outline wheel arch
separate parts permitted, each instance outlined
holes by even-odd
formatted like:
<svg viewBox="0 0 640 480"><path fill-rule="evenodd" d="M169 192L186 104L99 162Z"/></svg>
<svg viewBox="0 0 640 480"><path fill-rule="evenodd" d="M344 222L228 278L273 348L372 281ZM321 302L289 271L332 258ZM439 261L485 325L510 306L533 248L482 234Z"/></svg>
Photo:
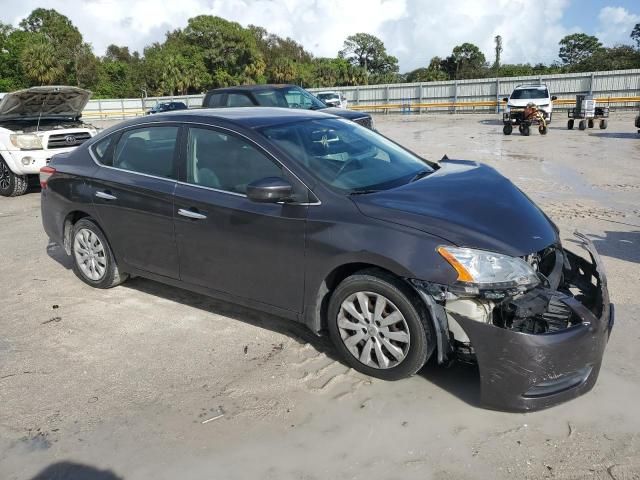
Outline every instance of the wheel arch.
<svg viewBox="0 0 640 480"><path fill-rule="evenodd" d="M360 272L378 273L380 277L389 276L400 281L413 296L409 299L415 302L420 311L427 319L436 333L439 332L440 327L436 324L436 320L431 313L431 309L415 286L404 277L388 269L376 264L364 262L352 262L337 266L328 273L320 284L317 290L315 303L310 312L307 312L307 325L317 334L327 330L328 314L328 306L331 296L339 284L345 279ZM434 349L435 353L439 351L440 342L437 343Z"/></svg>
<svg viewBox="0 0 640 480"><path fill-rule="evenodd" d="M94 222L102 231L104 234L104 231L97 220L87 212L82 210L73 210L67 214L64 220L63 225L63 247L67 255L71 255L71 244L73 228L76 223L83 218L87 218Z"/></svg>

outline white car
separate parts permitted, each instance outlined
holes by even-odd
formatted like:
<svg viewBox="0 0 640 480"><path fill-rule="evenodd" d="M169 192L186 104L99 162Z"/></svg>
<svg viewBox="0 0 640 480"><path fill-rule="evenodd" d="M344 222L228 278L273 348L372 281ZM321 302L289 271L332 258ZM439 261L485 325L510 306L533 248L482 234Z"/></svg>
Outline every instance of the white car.
<svg viewBox="0 0 640 480"><path fill-rule="evenodd" d="M555 96L551 96L546 84L530 84L528 85L520 85L515 88L509 97L504 99L507 103L506 110L506 114L511 114L509 117L511 123L517 123L518 115L516 113L524 110L528 103L533 103L544 113L547 123L551 122L553 106L553 101L558 98ZM505 114L505 120L508 118Z"/></svg>
<svg viewBox="0 0 640 480"><path fill-rule="evenodd" d="M0 195L8 197L22 195L27 190L29 176L38 175L41 167L45 166L53 155L71 151L97 133L95 128L81 121L82 112L91 95L89 91L70 86L41 86L5 94L0 102Z"/></svg>
<svg viewBox="0 0 640 480"><path fill-rule="evenodd" d="M339 92L335 91L324 91L322 92L318 92L314 95L329 107L343 108L347 109L347 101L346 97Z"/></svg>

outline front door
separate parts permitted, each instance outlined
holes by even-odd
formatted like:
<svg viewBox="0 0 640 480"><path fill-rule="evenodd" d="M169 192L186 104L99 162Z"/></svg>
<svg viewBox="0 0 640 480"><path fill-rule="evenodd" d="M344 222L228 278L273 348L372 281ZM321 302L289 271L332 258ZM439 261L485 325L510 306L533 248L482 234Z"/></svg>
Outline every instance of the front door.
<svg viewBox="0 0 640 480"><path fill-rule="evenodd" d="M241 298L252 300L291 311L301 312L303 299L305 230L307 205L254 203L245 196L247 184L266 177L286 177L287 173L272 157L251 141L224 130L191 127L188 132L183 182L177 185L175 195L175 229L180 261L180 276L183 281L202 286Z"/></svg>

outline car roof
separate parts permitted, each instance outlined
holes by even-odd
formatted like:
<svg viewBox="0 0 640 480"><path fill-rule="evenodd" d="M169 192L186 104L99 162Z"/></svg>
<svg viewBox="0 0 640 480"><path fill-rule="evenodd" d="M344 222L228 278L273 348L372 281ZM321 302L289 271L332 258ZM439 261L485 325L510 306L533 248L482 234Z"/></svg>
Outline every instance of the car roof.
<svg viewBox="0 0 640 480"><path fill-rule="evenodd" d="M547 85L545 84L540 83L538 84L525 84L519 85L514 88L514 90L520 89L531 88L547 88Z"/></svg>
<svg viewBox="0 0 640 480"><path fill-rule="evenodd" d="M292 87L297 87L296 85L288 84L261 84L259 85L247 85L228 87L224 87L211 90L207 92L208 94L215 93L224 93L240 91L261 91L273 89L278 89Z"/></svg>
<svg viewBox="0 0 640 480"><path fill-rule="evenodd" d="M175 111L154 115L154 121L165 121L210 123L211 120L221 122L234 124L246 128L259 128L315 119L340 118L336 116L323 112L300 109L265 107L238 107L234 108L207 108ZM148 117L140 117L126 122L126 126L131 126L140 123L149 123Z"/></svg>

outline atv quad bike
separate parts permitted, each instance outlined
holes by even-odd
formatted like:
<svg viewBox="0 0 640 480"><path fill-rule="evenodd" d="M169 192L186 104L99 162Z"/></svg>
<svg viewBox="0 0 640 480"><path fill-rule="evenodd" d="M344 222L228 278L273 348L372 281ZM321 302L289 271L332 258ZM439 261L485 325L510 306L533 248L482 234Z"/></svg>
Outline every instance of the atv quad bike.
<svg viewBox="0 0 640 480"><path fill-rule="evenodd" d="M544 112L539 109L535 104L531 102L522 110L517 110L513 108L511 110L508 114L505 114L503 130L504 135L511 135L513 128L512 120L515 119L517 125L520 133L525 136L529 136L530 132L531 126L536 125L538 126L538 130L541 135L546 135L547 131L547 122L545 118Z"/></svg>

